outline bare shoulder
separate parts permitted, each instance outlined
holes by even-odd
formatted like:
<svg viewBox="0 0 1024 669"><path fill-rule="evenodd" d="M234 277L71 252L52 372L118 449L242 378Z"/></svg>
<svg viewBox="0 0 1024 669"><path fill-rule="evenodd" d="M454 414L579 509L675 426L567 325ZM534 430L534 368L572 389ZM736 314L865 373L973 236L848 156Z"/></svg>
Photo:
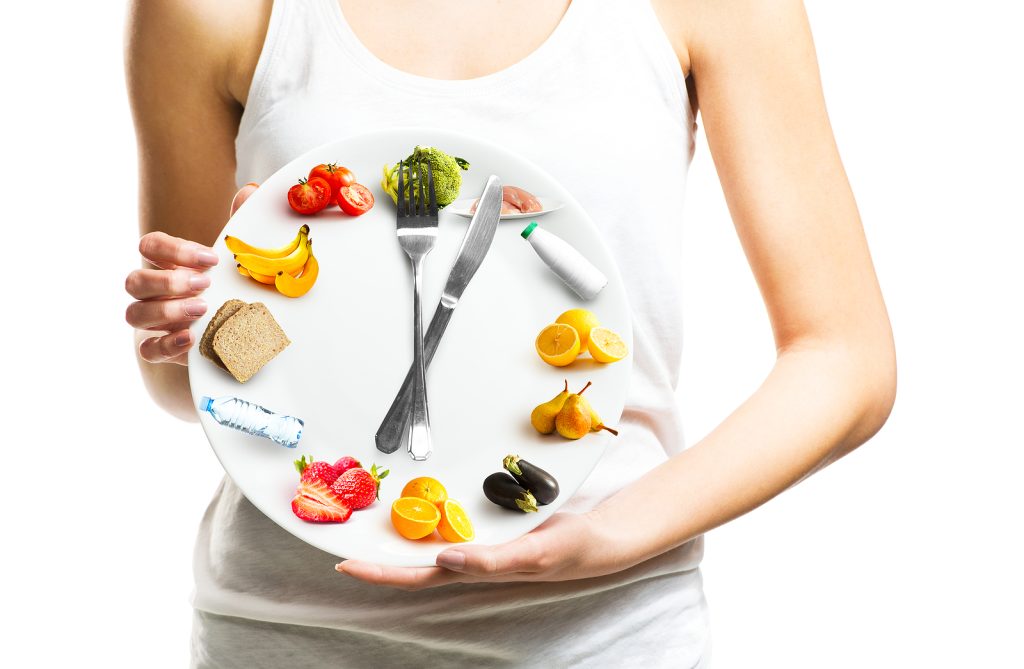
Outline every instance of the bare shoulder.
<svg viewBox="0 0 1024 669"><path fill-rule="evenodd" d="M266 32L273 0L131 0L126 27L126 66L130 85L142 79L172 83L178 79L185 80L193 90L197 87L215 92L240 103L244 101Z"/></svg>
<svg viewBox="0 0 1024 669"><path fill-rule="evenodd" d="M172 235L209 244L213 242L235 189L235 138L269 18L270 0L131 0L126 29L126 75L139 152L139 222L141 233L159 229Z"/></svg>
<svg viewBox="0 0 1024 669"><path fill-rule="evenodd" d="M803 0L650 0L677 53L685 74L689 75L704 63L731 52L741 55L759 50L772 42L800 39L809 36Z"/></svg>

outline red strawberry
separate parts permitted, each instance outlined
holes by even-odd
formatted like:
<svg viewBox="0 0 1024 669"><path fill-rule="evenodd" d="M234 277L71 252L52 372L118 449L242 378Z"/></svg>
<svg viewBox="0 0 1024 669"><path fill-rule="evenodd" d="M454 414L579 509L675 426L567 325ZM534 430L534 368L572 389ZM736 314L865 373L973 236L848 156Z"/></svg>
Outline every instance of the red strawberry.
<svg viewBox="0 0 1024 669"><path fill-rule="evenodd" d="M361 467L361 462L350 456L344 456L335 462L333 466L340 476L342 474L352 468Z"/></svg>
<svg viewBox="0 0 1024 669"><path fill-rule="evenodd" d="M304 520L315 522L344 522L351 516L352 510L327 484L318 479L313 479L307 482L301 482L292 501L292 509L296 516Z"/></svg>
<svg viewBox="0 0 1024 669"><path fill-rule="evenodd" d="M337 493L345 504L356 510L369 506L374 500L379 498L379 487L381 479L387 476L389 470L378 473L375 464L370 471L360 468L350 469L342 474L332 485L332 490Z"/></svg>
<svg viewBox="0 0 1024 669"><path fill-rule="evenodd" d="M299 460L293 461L297 470L301 475L300 482L306 482L317 479L321 480L329 486L334 483L340 474L331 464L324 461L314 461L311 455L308 463L305 455Z"/></svg>

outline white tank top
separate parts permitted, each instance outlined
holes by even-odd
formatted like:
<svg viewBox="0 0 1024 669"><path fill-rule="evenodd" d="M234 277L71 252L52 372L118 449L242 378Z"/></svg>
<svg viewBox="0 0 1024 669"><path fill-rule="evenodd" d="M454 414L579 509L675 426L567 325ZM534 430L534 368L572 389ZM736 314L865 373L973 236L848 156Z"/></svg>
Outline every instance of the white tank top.
<svg viewBox="0 0 1024 669"><path fill-rule="evenodd" d="M427 125L471 134L510 147L550 172L581 203L603 234L619 266L633 311L634 367L618 439L564 510L587 510L683 448L683 432L675 394L681 357L680 233L688 167L693 156L696 125L678 60L648 0L574 0L549 38L527 57L499 72L469 80L435 80L399 71L380 60L358 40L335 0L276 0L236 141L238 183L261 182L294 157L318 145L344 136L396 126ZM203 520L196 545L194 606L201 611L264 621L321 627L336 635L374 635L374 654L351 658L351 666L381 666L382 646L397 654L391 666L402 666L404 648L411 664L425 650L462 657L470 667L544 657L543 666L695 666L706 640L706 611L697 567L703 551L700 538L636 567L605 577L570 582L460 585L414 593L364 585L332 571L334 558L297 540L253 508L226 477Z"/></svg>

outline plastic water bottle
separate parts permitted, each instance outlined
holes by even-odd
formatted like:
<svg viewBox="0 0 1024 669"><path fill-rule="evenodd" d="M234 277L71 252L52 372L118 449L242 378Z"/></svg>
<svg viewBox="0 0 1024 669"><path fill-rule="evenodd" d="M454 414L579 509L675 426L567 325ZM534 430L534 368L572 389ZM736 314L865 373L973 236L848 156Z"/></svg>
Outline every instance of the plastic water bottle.
<svg viewBox="0 0 1024 669"><path fill-rule="evenodd" d="M583 299L593 299L607 284L607 277L575 248L559 237L545 230L538 228L538 223L533 221L522 231L521 236L528 240L538 255L554 273Z"/></svg>
<svg viewBox="0 0 1024 669"><path fill-rule="evenodd" d="M302 434L304 424L302 420L295 417L277 414L260 406L238 398L226 396L215 399L205 396L200 401L200 409L211 414L218 423L257 436L266 437L288 448L295 448Z"/></svg>

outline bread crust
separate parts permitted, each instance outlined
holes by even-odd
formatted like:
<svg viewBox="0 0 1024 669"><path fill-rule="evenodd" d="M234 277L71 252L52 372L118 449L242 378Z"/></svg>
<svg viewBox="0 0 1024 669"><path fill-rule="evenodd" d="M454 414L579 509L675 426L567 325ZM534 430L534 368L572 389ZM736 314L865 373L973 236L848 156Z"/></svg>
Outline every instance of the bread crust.
<svg viewBox="0 0 1024 669"><path fill-rule="evenodd" d="M213 348L214 335L225 322L242 308L248 304L243 301L236 299L229 299L216 312L209 322L200 341L199 346L200 353L223 369L228 369Z"/></svg>

